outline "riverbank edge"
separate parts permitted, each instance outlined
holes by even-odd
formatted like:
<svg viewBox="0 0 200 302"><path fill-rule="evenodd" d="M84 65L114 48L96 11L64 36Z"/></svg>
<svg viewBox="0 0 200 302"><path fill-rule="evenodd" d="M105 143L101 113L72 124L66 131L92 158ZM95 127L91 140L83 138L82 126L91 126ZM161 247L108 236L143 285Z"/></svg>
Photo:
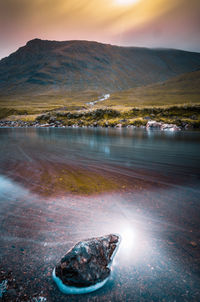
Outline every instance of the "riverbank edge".
<svg viewBox="0 0 200 302"><path fill-rule="evenodd" d="M166 130L173 131L194 130L200 130L200 128L194 128L190 125L186 125L186 127L180 127L175 124L170 124L162 123L155 121L151 121L151 120L145 125L136 126L132 125L123 126L125 125L108 126L110 125L104 126L92 125L84 126L80 126L75 124L70 126L62 125L39 124L27 124L27 122L15 122L11 121L1 122L0 120L0 127L1 129L6 128L35 128L46 128L73 129L89 129L87 128L94 129L98 128L103 129L107 128L118 129L140 129L153 130L168 131ZM152 123L151 125L149 124Z"/></svg>
<svg viewBox="0 0 200 302"><path fill-rule="evenodd" d="M171 128L177 130L200 129L200 106L190 105L192 106L174 106L162 108L158 107L146 108L133 108L130 110L123 111L110 108L97 108L93 110L80 110L76 111L56 110L38 113L37 115L32 115L29 113L17 114L15 113L6 117L0 118L0 127L35 127L80 128L89 128L93 127L110 128L154 128L164 130Z"/></svg>

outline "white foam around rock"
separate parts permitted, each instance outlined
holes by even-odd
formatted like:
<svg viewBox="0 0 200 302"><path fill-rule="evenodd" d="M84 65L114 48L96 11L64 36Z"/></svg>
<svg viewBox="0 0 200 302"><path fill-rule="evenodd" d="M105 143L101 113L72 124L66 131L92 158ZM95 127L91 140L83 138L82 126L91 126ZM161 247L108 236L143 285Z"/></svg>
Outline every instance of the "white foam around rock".
<svg viewBox="0 0 200 302"><path fill-rule="evenodd" d="M52 274L53 279L57 285L60 291L65 294L85 294L96 291L97 290L104 286L107 281L110 278L107 278L101 282L98 283L94 285L87 287L80 287L68 286L64 284L60 278L56 276L55 271L55 267Z"/></svg>

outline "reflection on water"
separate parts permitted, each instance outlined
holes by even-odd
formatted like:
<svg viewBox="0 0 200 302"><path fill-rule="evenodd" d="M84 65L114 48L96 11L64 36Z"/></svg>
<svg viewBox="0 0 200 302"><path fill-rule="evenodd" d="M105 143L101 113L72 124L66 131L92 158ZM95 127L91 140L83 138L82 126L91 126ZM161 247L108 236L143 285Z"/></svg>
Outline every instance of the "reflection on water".
<svg viewBox="0 0 200 302"><path fill-rule="evenodd" d="M2 270L12 270L18 285L17 291L21 301L26 301L25 297L44 296L50 301L198 301L200 297L200 280L198 274L199 264L199 199L200 137L198 132L165 133L157 131L148 132L141 130L121 129L0 129L1 148L0 153L0 225ZM52 269L61 256L77 241L87 238L112 233L120 233L122 241L114 262L112 274L107 284L101 290L84 296L63 296L56 287L51 278ZM22 183L13 181L13 175L19 161L30 168L46 162L50 165L54 163L76 165L93 170L115 172L122 180L125 176L133 183L139 180L142 190L123 190L112 194L108 193L94 196L66 195L45 197L25 189ZM145 180L152 181L152 188L142 187ZM11 164L12 170L6 171Z"/></svg>

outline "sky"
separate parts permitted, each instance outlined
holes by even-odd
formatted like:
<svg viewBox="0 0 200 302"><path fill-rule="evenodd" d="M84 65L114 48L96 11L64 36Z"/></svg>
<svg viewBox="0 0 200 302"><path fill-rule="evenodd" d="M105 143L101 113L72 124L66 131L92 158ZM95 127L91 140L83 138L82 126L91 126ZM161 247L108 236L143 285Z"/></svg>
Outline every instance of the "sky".
<svg viewBox="0 0 200 302"><path fill-rule="evenodd" d="M88 40L124 46L162 47L183 49L200 52L200 0L0 0L0 58L4 57L15 51L20 47L24 45L30 40L35 38L64 41L69 40Z"/></svg>

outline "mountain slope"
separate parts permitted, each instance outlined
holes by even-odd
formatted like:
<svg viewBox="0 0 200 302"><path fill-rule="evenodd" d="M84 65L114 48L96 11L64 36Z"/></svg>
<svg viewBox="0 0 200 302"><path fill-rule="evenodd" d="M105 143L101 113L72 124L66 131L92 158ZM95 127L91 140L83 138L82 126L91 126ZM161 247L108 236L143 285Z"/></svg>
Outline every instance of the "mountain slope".
<svg viewBox="0 0 200 302"><path fill-rule="evenodd" d="M150 85L143 87L139 87L126 90L117 93L113 93L109 101L109 106L125 106L129 107L140 106L155 106L168 105L195 104L200 104L200 70L198 70L193 72L189 72L175 77L161 83ZM100 105L107 105L105 101Z"/></svg>
<svg viewBox="0 0 200 302"><path fill-rule="evenodd" d="M183 73L196 70L200 65L200 54L178 50L164 49L153 49L129 47L119 47L95 42L81 41L68 41L64 42L46 41L38 39L33 39L14 53L0 61L0 94L23 94L28 95L46 93L56 93L61 91L78 90L89 90L112 91L121 90L161 82Z"/></svg>

